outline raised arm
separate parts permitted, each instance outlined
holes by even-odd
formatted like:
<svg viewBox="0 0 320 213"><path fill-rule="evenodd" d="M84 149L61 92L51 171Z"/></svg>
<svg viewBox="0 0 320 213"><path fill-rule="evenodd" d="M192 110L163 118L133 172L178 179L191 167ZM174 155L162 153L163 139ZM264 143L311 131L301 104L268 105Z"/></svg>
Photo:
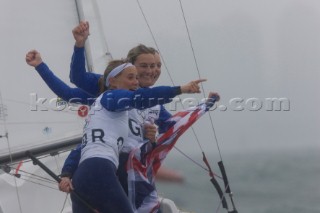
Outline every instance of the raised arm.
<svg viewBox="0 0 320 213"><path fill-rule="evenodd" d="M83 90L95 97L97 97L99 93L98 80L102 75L94 73L88 72L86 71L85 56L85 51L84 46L87 39L89 35L89 23L81 21L79 25L72 30L73 35L75 40L75 45L74 50L71 61L70 70L70 81Z"/></svg>
<svg viewBox="0 0 320 213"><path fill-rule="evenodd" d="M93 103L94 101L94 97L88 94L82 90L78 88L71 88L56 76L53 73L49 68L42 60L40 53L35 50L31 50L33 51L29 51L26 55L26 62L31 66L35 67L35 68L39 74L48 86L56 95L60 97L64 100L66 101L70 101L74 100L75 102L79 102L83 104L87 104L89 105Z"/></svg>

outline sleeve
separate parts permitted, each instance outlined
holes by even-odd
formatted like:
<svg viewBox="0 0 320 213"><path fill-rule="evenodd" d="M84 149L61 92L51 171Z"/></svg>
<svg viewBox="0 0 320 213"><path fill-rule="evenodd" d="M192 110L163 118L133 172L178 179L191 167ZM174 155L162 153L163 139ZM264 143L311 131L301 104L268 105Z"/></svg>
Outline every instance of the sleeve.
<svg viewBox="0 0 320 213"><path fill-rule="evenodd" d="M99 94L99 88L98 83L99 79L102 75L94 73L88 72L86 71L85 56L85 49L83 48L74 47L74 51L72 57L70 67L70 82L74 84L79 88L80 88L94 97L97 97Z"/></svg>
<svg viewBox="0 0 320 213"><path fill-rule="evenodd" d="M167 121L172 115L167 111L163 105L161 105L160 108L159 118L155 121L155 123L158 127L158 131L160 135L161 134L167 131L170 127L174 125L176 123L173 121Z"/></svg>
<svg viewBox="0 0 320 213"><path fill-rule="evenodd" d="M78 88L72 88L70 87L60 79L56 76L53 73L45 63L40 63L36 68L37 71L42 78L48 86L56 95L60 97L64 100L66 101L70 101L84 104L88 104L90 105L94 102L94 98L93 97L82 90Z"/></svg>
<svg viewBox="0 0 320 213"><path fill-rule="evenodd" d="M79 161L80 163L81 153L81 145L79 144L76 148L72 150L65 161L64 165L61 172L61 177L68 177L72 178L72 177L74 173L78 167Z"/></svg>
<svg viewBox="0 0 320 213"><path fill-rule="evenodd" d="M104 93L101 99L101 105L106 109L110 111L121 111L128 110L134 108L142 110L148 108L158 105L162 105L171 102L173 98L181 93L180 87L158 86L160 87L146 88L141 88L137 90L133 91L127 90L114 90L108 91Z"/></svg>

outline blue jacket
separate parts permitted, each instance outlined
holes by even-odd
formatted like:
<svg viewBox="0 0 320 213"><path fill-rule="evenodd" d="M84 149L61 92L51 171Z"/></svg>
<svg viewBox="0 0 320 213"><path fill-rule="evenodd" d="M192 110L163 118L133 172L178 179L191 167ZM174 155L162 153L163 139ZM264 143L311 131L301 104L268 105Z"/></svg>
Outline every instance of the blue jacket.
<svg viewBox="0 0 320 213"><path fill-rule="evenodd" d="M49 68L45 63L42 63L36 67L36 69L42 78L53 92L64 100L66 101L70 101L74 100L75 102L90 105L94 102L95 98L98 94L98 79L102 76L100 75L86 72L85 67L84 69L85 75L81 77L88 79L85 83L79 84L83 86L89 85L86 89L89 91L87 92L79 88L72 88L59 79ZM153 92L158 92L158 96L162 98L162 103L150 103L154 105L167 103L171 98L180 93L179 88L177 87L158 87L156 90L148 88L140 89L134 92L123 90L119 90L109 91L104 94L102 105L109 110L113 111L124 110L134 107L134 108L143 109L151 105L147 98L143 101L139 100L139 97L144 96L151 96ZM62 170L62 176L72 176L78 165L81 155L81 148L79 146L73 149L66 160ZM84 48L76 48L72 58L70 77L76 72L72 70L84 68L84 64L80 66L78 65L84 62ZM159 134L164 132L173 124L169 123L165 122L171 115L161 104L161 109L159 119L155 121L158 126ZM131 102L121 106L116 100L123 97L123 96L131 98ZM141 104L141 106L137 106L137 102ZM82 58L83 59L78 61L78 58ZM171 88L171 93L170 93L168 89ZM77 81L81 80L80 77Z"/></svg>

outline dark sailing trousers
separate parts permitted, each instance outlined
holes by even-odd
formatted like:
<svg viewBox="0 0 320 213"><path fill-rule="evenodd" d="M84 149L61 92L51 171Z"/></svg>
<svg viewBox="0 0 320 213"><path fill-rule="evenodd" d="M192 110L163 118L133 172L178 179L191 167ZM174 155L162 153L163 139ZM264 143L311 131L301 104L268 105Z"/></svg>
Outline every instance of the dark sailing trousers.
<svg viewBox="0 0 320 213"><path fill-rule="evenodd" d="M127 196L122 188L116 175L116 168L114 164L110 161L106 159L100 158L89 158L84 161L80 164L73 177L73 185L75 190L90 206L99 211L99 213L128 213L133 212ZM82 201L78 199L71 193L72 204L72 208L74 213L93 213Z"/></svg>

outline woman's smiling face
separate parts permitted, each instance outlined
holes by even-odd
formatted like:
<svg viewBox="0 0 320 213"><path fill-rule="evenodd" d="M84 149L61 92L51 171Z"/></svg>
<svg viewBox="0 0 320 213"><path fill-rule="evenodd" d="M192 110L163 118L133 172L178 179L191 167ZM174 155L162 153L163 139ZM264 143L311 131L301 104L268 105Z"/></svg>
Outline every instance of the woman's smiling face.
<svg viewBox="0 0 320 213"><path fill-rule="evenodd" d="M135 68L136 67L138 74L138 78L140 87L149 87L153 85L154 83L155 69L156 65L155 62L155 58L153 54L149 53L145 54L140 54L136 59L134 63Z"/></svg>
<svg viewBox="0 0 320 213"><path fill-rule="evenodd" d="M117 89L135 90L138 89L139 85L138 79L137 75L138 76L137 70L135 66L131 66L126 68L125 69L111 80L112 83L111 84Z"/></svg>

